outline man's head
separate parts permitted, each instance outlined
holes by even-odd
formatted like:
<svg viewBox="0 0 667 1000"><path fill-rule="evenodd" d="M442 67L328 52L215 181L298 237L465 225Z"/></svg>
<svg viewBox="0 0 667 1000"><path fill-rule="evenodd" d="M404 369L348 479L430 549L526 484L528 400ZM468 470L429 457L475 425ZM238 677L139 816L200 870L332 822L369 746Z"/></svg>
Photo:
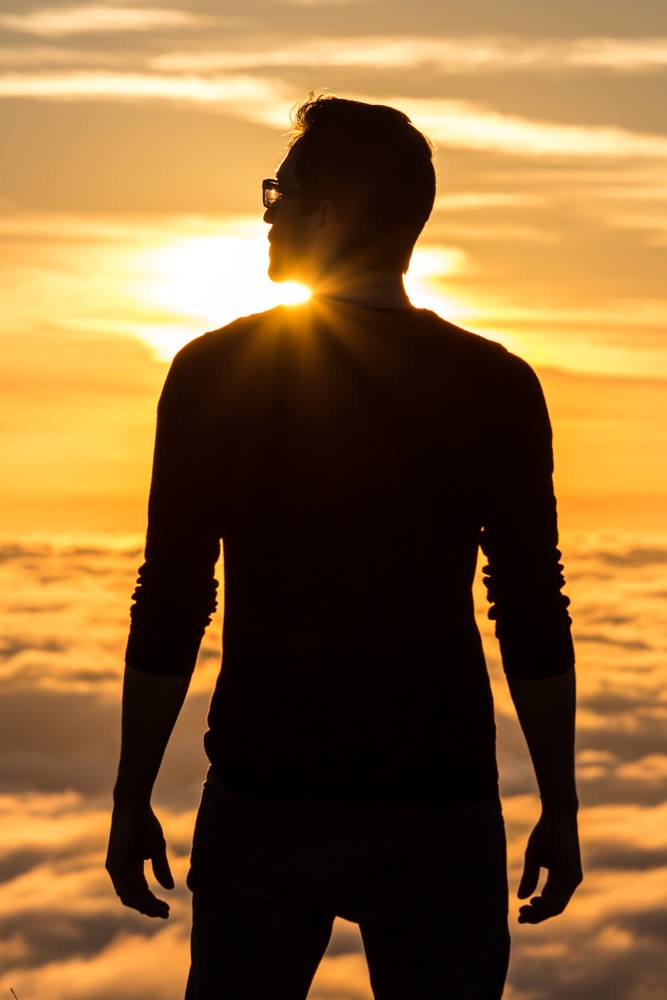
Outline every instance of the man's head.
<svg viewBox="0 0 667 1000"><path fill-rule="evenodd" d="M284 193L278 203L266 209L264 220L271 224L269 276L275 281L298 280L313 286L321 276L334 274L344 282L346 275L370 270L401 274L407 271L413 247L432 210L435 196L435 175L430 141L411 124L409 117L394 108L327 96L312 97L308 98L296 110L287 154L275 174Z"/></svg>

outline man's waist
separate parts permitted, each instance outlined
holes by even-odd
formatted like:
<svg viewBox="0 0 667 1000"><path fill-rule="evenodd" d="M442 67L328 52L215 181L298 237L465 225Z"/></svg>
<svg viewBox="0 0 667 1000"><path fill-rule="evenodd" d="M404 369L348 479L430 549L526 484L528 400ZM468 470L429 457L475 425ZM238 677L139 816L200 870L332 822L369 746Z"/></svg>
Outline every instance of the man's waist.
<svg viewBox="0 0 667 1000"><path fill-rule="evenodd" d="M236 759L222 748L209 732L204 741L213 779L231 794L251 799L281 802L352 802L449 806L497 799L499 795L498 772L494 745L489 741L466 766L457 761L440 757L424 762L422 768L370 767L361 759L353 769L343 761L316 768L304 765L283 770L270 765L267 760L255 761Z"/></svg>
<svg viewBox="0 0 667 1000"><path fill-rule="evenodd" d="M474 617L465 616L453 623L428 623L398 632L387 630L386 626L372 631L355 629L287 629L278 626L263 629L256 624L252 629L230 628L225 631L224 648L229 654L252 655L280 655L288 658L333 657L351 653L367 656L398 656L433 650L445 652L479 641L479 631Z"/></svg>

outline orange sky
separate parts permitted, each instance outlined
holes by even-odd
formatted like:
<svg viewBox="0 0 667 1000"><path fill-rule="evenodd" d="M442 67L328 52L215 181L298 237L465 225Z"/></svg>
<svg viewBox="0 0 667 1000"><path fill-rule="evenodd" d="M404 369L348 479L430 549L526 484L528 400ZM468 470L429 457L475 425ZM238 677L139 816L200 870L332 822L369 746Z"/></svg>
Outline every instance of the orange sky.
<svg viewBox="0 0 667 1000"><path fill-rule="evenodd" d="M544 5L526 21L510 3L504 20L487 5L484 31L461 3L430 15L434 32L416 33L397 4L363 4L353 17L347 4L294 3L240 6L221 17L210 4L25 5L0 11L5 71L0 79L0 126L13 137L0 165L0 280L3 289L0 424L4 474L0 510L5 530L142 530L156 398L171 355L186 341L237 316L289 300L295 289L268 281L266 227L261 218L260 183L283 158L290 108L312 88L401 107L436 144L437 205L417 245L406 285L413 302L505 344L533 364L542 378L553 422L557 488L567 523L659 527L667 489L665 451L667 159L663 98L667 49L653 4L645 4L645 22L625 18L619 4L608 4L604 35L582 11L566 16L556 30ZM372 14L383 9L382 32Z"/></svg>

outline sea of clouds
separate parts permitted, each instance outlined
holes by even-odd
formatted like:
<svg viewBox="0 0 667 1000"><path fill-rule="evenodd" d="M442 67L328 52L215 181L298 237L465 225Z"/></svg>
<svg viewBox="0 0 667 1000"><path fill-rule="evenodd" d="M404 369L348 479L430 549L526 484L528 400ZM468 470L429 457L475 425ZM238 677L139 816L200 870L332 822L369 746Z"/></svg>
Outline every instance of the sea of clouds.
<svg viewBox="0 0 667 1000"><path fill-rule="evenodd" d="M172 892L157 887L147 862L149 884L172 907L168 921L152 920L120 904L104 866L120 734L120 698L130 596L142 555L142 540L96 536L92 539L9 539L0 545L0 592L4 594L0 686L0 998L13 988L20 1000L181 1000L188 968L191 896L185 885L194 820L207 764L202 745L208 703L220 662L222 606L204 638L195 675L156 784L152 802L164 829L176 887ZM660 614L667 591L667 537L610 531L560 533L577 657L577 767L584 880L563 915L539 925L519 925L517 890L528 836L539 815L539 798L527 750L506 686L478 569L474 597L495 699L502 798L507 833L512 953L506 996L510 1000L658 1000L666 995L667 853L666 637ZM370 1000L372 995L358 927L339 918L311 989L311 1000Z"/></svg>

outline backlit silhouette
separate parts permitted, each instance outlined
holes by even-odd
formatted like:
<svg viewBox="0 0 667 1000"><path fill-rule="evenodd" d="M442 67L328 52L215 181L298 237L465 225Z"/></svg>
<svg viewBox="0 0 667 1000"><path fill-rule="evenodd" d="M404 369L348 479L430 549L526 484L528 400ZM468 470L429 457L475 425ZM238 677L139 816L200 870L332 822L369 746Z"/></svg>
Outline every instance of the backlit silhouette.
<svg viewBox="0 0 667 1000"><path fill-rule="evenodd" d="M530 838L519 897L535 892L540 866L550 869L543 893L522 909L521 921L539 922L562 911L581 879L574 772L574 655L558 539L550 421L539 380L529 364L503 346L409 303L401 278L434 202L435 184L431 146L402 113L393 109L313 95L300 107L288 155L262 187L273 280L302 280L314 290L309 301L244 317L193 339L173 358L159 402L145 554L135 593L126 653L123 738L107 866L121 901L150 916L167 916L168 905L151 894L142 872L147 857L161 886L173 887L161 827L149 804L152 785L219 594L214 568L224 546L225 604L222 664L211 703L204 743L210 765L197 818L188 881L193 903L192 956L186 1000L303 1000L327 946L337 914L359 925L376 1000L501 997L510 951L505 828L498 787L493 699L471 595L479 547L487 561L482 570L507 678L530 749L542 798L542 814Z"/></svg>

